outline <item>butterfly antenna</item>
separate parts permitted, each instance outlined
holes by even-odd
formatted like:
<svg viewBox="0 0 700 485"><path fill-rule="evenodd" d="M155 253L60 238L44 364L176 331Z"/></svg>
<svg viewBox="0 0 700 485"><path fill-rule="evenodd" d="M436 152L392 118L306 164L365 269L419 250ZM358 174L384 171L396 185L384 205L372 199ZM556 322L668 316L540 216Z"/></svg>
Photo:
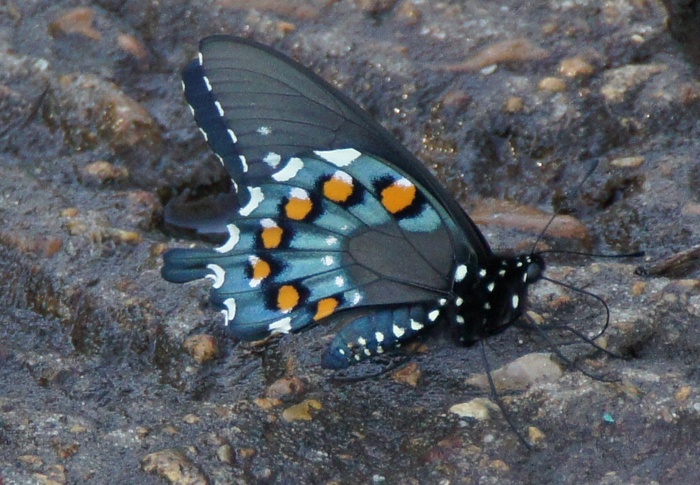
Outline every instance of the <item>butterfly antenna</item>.
<svg viewBox="0 0 700 485"><path fill-rule="evenodd" d="M572 198L577 197L584 184L592 174L597 168L599 164L599 160L596 158L591 161L590 166L580 182L577 185L570 196L568 196ZM556 217L560 215L562 209L558 209L550 218L547 223L539 234L535 242L532 247L530 254L534 254L537 246L550 226L552 224Z"/></svg>
<svg viewBox="0 0 700 485"><path fill-rule="evenodd" d="M552 352L568 366L573 368L592 379L604 382L616 382L617 379L608 378L588 371L561 353L556 343L551 340L547 334L530 316L526 314L526 320L530 323L532 328L540 335ZM592 341L592 339L584 338L584 340L591 344L594 348L610 353Z"/></svg>
<svg viewBox="0 0 700 485"><path fill-rule="evenodd" d="M484 338L479 341L479 346L490 390L490 398L499 408L506 421L518 438L528 451L532 450L532 445L527 441L525 437L516 426L514 422L511 418L508 410L498 394L492 375L490 366L485 348Z"/></svg>
<svg viewBox="0 0 700 485"><path fill-rule="evenodd" d="M561 281L552 279L543 275L541 279L563 287L575 292L585 295L598 301L604 308L606 315L605 323L600 331L597 335L591 338L591 340L595 340L604 334L609 325L611 316L609 307L603 298L596 294Z"/></svg>

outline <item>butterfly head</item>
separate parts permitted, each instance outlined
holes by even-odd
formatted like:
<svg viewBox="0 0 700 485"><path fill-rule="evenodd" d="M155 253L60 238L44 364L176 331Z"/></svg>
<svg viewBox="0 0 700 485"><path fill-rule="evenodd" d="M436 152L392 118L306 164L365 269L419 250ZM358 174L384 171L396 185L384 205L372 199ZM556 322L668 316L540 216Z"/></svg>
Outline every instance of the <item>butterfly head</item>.
<svg viewBox="0 0 700 485"><path fill-rule="evenodd" d="M466 346L488 337L502 332L515 322L522 314L526 304L528 286L542 278L545 267L544 259L538 254L528 254L514 257L494 257L485 265L476 269L474 274L469 275L469 270L466 265L459 265L455 271L453 329L458 340Z"/></svg>

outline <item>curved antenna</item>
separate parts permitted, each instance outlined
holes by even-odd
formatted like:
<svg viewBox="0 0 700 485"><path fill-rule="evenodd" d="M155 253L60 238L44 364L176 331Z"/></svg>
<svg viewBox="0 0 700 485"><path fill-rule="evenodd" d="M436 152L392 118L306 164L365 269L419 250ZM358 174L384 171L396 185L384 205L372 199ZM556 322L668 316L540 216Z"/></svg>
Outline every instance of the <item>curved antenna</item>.
<svg viewBox="0 0 700 485"><path fill-rule="evenodd" d="M645 251L638 251L630 253L617 254L597 253L589 253L576 251L566 250L562 250L551 249L538 252L538 254L564 254L587 257L604 258L636 258L645 256Z"/></svg>
<svg viewBox="0 0 700 485"><path fill-rule="evenodd" d="M587 180L597 168L599 164L599 159L596 158L591 161L591 165L582 179L577 185L572 192L571 197L577 196L581 189L584 184ZM530 252L531 255L535 253L535 249L552 223L556 217L560 215L560 210L557 210L552 216L542 230L538 236Z"/></svg>
<svg viewBox="0 0 700 485"><path fill-rule="evenodd" d="M542 275L541 279L563 287L575 292L585 295L592 298L596 300L604 307L606 315L605 323L601 331L595 336L590 339L595 340L602 336L608 327L610 322L611 313L609 307L603 298L596 294L580 288L574 286L561 281L555 280L548 277Z"/></svg>
<svg viewBox="0 0 700 485"><path fill-rule="evenodd" d="M532 451L532 445L528 442L512 420L505 405L498 394L492 375L490 365L487 357L484 343L486 339L479 339L479 346L481 353L482 359L490 390L490 398L499 408L506 421L518 438L528 451Z"/></svg>
<svg viewBox="0 0 700 485"><path fill-rule="evenodd" d="M552 352L568 366L573 368L590 378L596 380L603 382L615 382L619 380L614 378L607 378L603 376L589 372L574 361L563 355L556 343L551 340L547 334L529 315L525 314L526 319L530 325L540 336L545 342ZM589 342L595 348L603 351L609 353L590 339L586 338L584 340Z"/></svg>

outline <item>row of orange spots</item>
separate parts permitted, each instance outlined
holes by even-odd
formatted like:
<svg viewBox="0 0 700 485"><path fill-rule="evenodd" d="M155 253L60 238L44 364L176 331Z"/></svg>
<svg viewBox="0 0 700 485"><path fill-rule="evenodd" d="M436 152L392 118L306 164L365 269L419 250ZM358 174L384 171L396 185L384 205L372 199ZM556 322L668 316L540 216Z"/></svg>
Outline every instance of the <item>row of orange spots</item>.
<svg viewBox="0 0 700 485"><path fill-rule="evenodd" d="M417 192L415 185L405 178L400 178L385 188L381 192L381 203L391 214L396 214L407 208L415 201Z"/></svg>
<svg viewBox="0 0 700 485"><path fill-rule="evenodd" d="M293 285L289 284L280 287L277 293L277 308L282 312L287 313L293 310L300 304L302 297L298 288ZM316 305L316 313L313 318L314 322L320 320L334 313L339 305L339 300L334 297L328 297L318 301Z"/></svg>
<svg viewBox="0 0 700 485"><path fill-rule="evenodd" d="M286 215L289 219L301 221L305 219L311 212L313 208L313 203L306 190L296 188L291 191L290 197L285 207L285 211Z"/></svg>
<svg viewBox="0 0 700 485"><path fill-rule="evenodd" d="M342 203L347 201L352 194L354 189L352 178L344 172L338 171L327 181L323 185L323 193L325 197L336 203Z"/></svg>

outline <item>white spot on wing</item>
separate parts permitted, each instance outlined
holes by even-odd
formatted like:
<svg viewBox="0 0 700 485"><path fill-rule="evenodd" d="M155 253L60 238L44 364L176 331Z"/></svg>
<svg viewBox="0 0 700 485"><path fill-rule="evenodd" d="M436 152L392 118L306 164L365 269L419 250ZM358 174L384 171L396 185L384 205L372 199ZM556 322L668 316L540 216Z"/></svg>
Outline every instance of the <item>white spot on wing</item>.
<svg viewBox="0 0 700 485"><path fill-rule="evenodd" d="M281 160L281 156L279 154L272 152L268 152L263 159L263 161L271 167L276 168L279 164Z"/></svg>
<svg viewBox="0 0 700 485"><path fill-rule="evenodd" d="M201 52L198 52L198 60L200 67L203 63L203 57Z"/></svg>
<svg viewBox="0 0 700 485"><path fill-rule="evenodd" d="M273 334L282 333L289 333L291 330L291 317L286 317L272 323L268 326L268 330Z"/></svg>
<svg viewBox="0 0 700 485"><path fill-rule="evenodd" d="M244 173L248 171L248 165L245 156L241 155L239 157L242 167L242 169Z"/></svg>
<svg viewBox="0 0 700 485"><path fill-rule="evenodd" d="M272 175L272 178L279 182L284 182L289 180L295 177L300 170L305 166L303 162L300 158L292 157L289 161L281 170Z"/></svg>
<svg viewBox="0 0 700 485"><path fill-rule="evenodd" d="M327 245L331 246L335 245L338 241L338 239L334 236L328 236L325 241Z"/></svg>
<svg viewBox="0 0 700 485"><path fill-rule="evenodd" d="M519 299L518 295L513 295L512 298L512 305L513 309L517 309L519 304Z"/></svg>
<svg viewBox="0 0 700 485"><path fill-rule="evenodd" d="M404 177L403 177L396 180L395 183L397 186L406 187L413 187L414 184L410 181Z"/></svg>
<svg viewBox="0 0 700 485"><path fill-rule="evenodd" d="M341 287L342 287L345 285L345 281L343 277L342 276L338 276L335 278L335 282L336 286Z"/></svg>
<svg viewBox="0 0 700 485"><path fill-rule="evenodd" d="M493 291L495 287L495 284L496 283L492 282L488 284L486 288L488 292L493 292Z"/></svg>
<svg viewBox="0 0 700 485"><path fill-rule="evenodd" d="M326 266L330 266L334 264L335 263L335 259L331 256L327 255L322 258L322 263Z"/></svg>
<svg viewBox="0 0 700 485"><path fill-rule="evenodd" d="M203 81L204 81L208 91L212 91L212 87L209 80L207 76L205 76L207 75L203 76Z"/></svg>
<svg viewBox="0 0 700 485"><path fill-rule="evenodd" d="M339 167L348 166L362 154L360 152L352 148L347 148L345 149L340 149L325 151L315 151L314 153L325 160Z"/></svg>
<svg viewBox="0 0 700 485"><path fill-rule="evenodd" d="M219 100L215 101L215 105L221 117L224 117L224 111L219 101L217 101Z"/></svg>
<svg viewBox="0 0 700 485"><path fill-rule="evenodd" d="M199 128L199 129L203 136L206 142L207 140L208 142L208 136L206 132L201 128Z"/></svg>
<svg viewBox="0 0 700 485"><path fill-rule="evenodd" d="M414 331L418 331L424 328L424 326L422 323L412 319L410 321L410 328Z"/></svg>
<svg viewBox="0 0 700 485"><path fill-rule="evenodd" d="M239 209L239 214L243 216L247 216L251 214L253 210L257 208L264 199L264 195L261 188L257 187L248 187L250 195L250 200L247 205Z"/></svg>
<svg viewBox="0 0 700 485"><path fill-rule="evenodd" d="M463 325L465 322L465 320L463 316L461 315L457 315L456 318L457 323L461 325Z"/></svg>
<svg viewBox="0 0 700 485"><path fill-rule="evenodd" d="M226 327L232 319L233 320L236 314L236 302L234 298L229 298L224 300L223 304L227 309L220 311L224 316L225 321L224 324Z"/></svg>
<svg viewBox="0 0 700 485"><path fill-rule="evenodd" d="M405 333L405 329L404 329L400 327L395 324L393 324L392 329L392 331L396 338L401 338Z"/></svg>
<svg viewBox="0 0 700 485"><path fill-rule="evenodd" d="M428 315L428 319L432 322L436 321L439 316L440 312L438 309L431 311Z"/></svg>
<svg viewBox="0 0 700 485"><path fill-rule="evenodd" d="M366 346L367 342L363 337L358 337L357 341L359 345L364 346L362 347Z"/></svg>
<svg viewBox="0 0 700 485"><path fill-rule="evenodd" d="M306 190L301 188L295 187L290 190L290 197L298 199L307 200L309 199L309 195L307 191Z"/></svg>
<svg viewBox="0 0 700 485"><path fill-rule="evenodd" d="M271 134L271 130L269 127L265 126L261 126L255 131L261 135L266 136L270 134Z"/></svg>
<svg viewBox="0 0 700 485"><path fill-rule="evenodd" d="M384 334L380 332L375 332L375 338L377 342L381 343L384 339Z"/></svg>
<svg viewBox="0 0 700 485"><path fill-rule="evenodd" d="M229 135L231 139L234 144L238 142L237 138L235 134L231 129L227 129Z"/></svg>
<svg viewBox="0 0 700 485"><path fill-rule="evenodd" d="M207 267L209 269L214 273L206 275L206 277L211 279L215 282L212 285L213 288L216 289L220 288L225 282L225 273L224 269L220 266L216 264L208 264Z"/></svg>
<svg viewBox="0 0 700 485"><path fill-rule="evenodd" d="M226 226L229 233L229 238L225 244L219 247L214 250L220 253L226 253L232 250L236 246L240 239L240 231L235 224L229 224Z"/></svg>

